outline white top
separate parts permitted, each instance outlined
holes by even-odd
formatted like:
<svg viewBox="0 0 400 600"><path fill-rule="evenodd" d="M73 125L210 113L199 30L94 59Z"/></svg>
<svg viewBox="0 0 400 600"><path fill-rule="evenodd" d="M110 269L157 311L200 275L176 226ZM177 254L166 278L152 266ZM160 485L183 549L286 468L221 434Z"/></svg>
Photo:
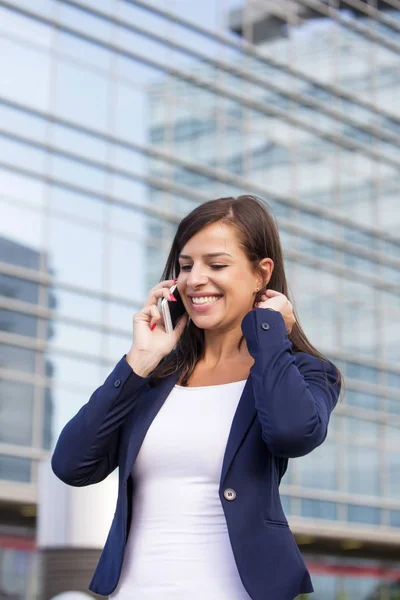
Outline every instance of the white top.
<svg viewBox="0 0 400 600"><path fill-rule="evenodd" d="M132 471L136 484L131 528L126 547L122 571L118 586L110 598L124 600L247 600L251 599L241 581L230 544L226 522L218 492L225 449L233 418L246 381L202 387L174 387L148 430Z"/></svg>

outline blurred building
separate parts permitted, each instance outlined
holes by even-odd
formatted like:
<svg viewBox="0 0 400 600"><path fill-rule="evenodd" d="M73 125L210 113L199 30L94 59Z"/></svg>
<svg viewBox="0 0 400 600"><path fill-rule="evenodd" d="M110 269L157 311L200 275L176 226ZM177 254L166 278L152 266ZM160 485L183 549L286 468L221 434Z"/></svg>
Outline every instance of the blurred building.
<svg viewBox="0 0 400 600"><path fill-rule="evenodd" d="M102 0L0 0L0 233L5 239L0 265L1 297L1 391L0 484L2 525L33 539L37 493L37 461L47 456L63 424L83 405L130 345L132 314L140 307L149 286L158 281L178 220L197 204L214 197L252 193L263 197L276 215L284 245L288 279L302 325L311 341L343 370L347 385L346 396L334 413L327 441L310 456L293 461L282 483L282 502L314 578L316 600L392 600L400 595L400 308L400 205L400 85L399 54L400 8L397 1L241 0L166 1ZM37 573L13 544L0 560L0 598L32 599L27 572ZM26 393L9 391L25 385ZM9 587L23 573L18 587Z"/></svg>

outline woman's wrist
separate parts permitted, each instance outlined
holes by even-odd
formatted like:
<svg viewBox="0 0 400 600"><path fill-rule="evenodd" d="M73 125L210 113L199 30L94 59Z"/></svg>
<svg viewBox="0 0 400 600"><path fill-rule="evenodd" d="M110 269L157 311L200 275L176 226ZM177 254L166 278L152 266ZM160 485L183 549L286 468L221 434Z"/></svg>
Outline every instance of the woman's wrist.
<svg viewBox="0 0 400 600"><path fill-rule="evenodd" d="M126 354L125 358L128 363L134 372L138 375L142 377L146 377L152 372L159 362L160 361L154 362L154 356L150 356L146 353L140 351L134 348L130 348L132 349Z"/></svg>

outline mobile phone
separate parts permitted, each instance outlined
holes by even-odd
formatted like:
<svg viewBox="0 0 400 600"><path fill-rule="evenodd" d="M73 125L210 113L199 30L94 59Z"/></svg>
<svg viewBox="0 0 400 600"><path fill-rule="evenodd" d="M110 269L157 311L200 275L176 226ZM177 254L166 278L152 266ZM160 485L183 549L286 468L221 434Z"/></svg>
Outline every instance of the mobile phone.
<svg viewBox="0 0 400 600"><path fill-rule="evenodd" d="M163 316L165 328L167 333L171 333L175 327L178 320L186 311L182 300L180 295L176 284L170 288L170 293L173 294L177 301L171 301L165 298L162 299L161 304L161 311Z"/></svg>

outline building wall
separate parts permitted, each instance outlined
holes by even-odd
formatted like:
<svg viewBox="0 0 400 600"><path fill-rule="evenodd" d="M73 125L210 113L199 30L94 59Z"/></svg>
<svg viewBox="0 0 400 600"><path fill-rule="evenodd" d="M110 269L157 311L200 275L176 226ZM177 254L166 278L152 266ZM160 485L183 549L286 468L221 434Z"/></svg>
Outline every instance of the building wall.
<svg viewBox="0 0 400 600"><path fill-rule="evenodd" d="M252 193L263 197L277 217L284 246L289 283L302 324L311 341L343 370L347 385L346 395L333 417L327 442L311 456L293 462L282 484L282 500L303 552L308 548L322 592L349 594L345 581L361 581L349 561L366 560L363 580L377 576L377 586L385 579L376 564L382 556L393 563L400 529L400 418L399 241L400 85L398 66L400 14L395 2L366 3L351 1L341 3L299 0L293 11L285 1L269 4L271 15L263 13L263 3L248 2L236 16L236 34L228 28L238 1L216 0L138 3L121 0L78 0L71 4L62 0L0 2L0 234L5 241L0 247L1 328L0 403L7 420L17 413L24 416L0 428L0 501L15 511L15 523L23 529L23 514L32 516L37 500L37 462L48 456L62 426L81 407L131 344L131 316L141 306L148 288L159 280L171 239L181 217L199 203L214 197ZM327 553L334 539L335 568L311 556L318 543ZM20 568L13 558L8 574Z"/></svg>

